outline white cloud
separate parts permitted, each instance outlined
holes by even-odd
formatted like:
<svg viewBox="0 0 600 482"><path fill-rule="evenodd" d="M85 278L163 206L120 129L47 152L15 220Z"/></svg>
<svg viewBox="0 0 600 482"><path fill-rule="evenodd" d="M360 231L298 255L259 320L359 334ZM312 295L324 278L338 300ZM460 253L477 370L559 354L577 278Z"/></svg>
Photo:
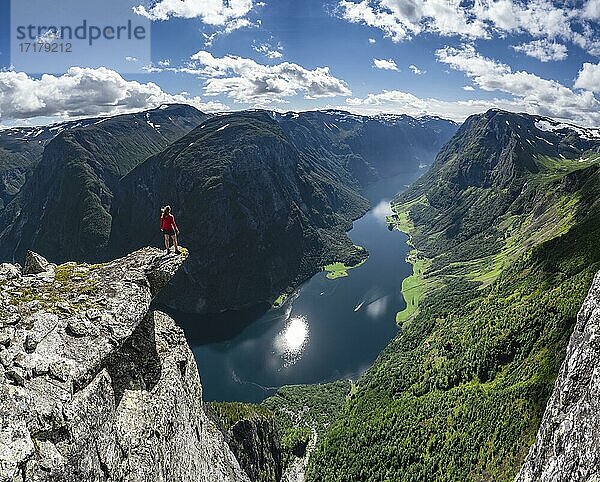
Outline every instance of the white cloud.
<svg viewBox="0 0 600 482"><path fill-rule="evenodd" d="M584 34L578 33L574 33L572 39L573 43L586 51L591 55L598 57L600 57L600 40L598 40L598 36L592 28L584 28Z"/></svg>
<svg viewBox="0 0 600 482"><path fill-rule="evenodd" d="M583 64L583 65L574 84L574 87L588 90L594 92L600 92L600 64L592 64L587 62Z"/></svg>
<svg viewBox="0 0 600 482"><path fill-rule="evenodd" d="M409 67L410 70L416 75L421 75L427 72L425 71L420 69L415 65L411 64Z"/></svg>
<svg viewBox="0 0 600 482"><path fill-rule="evenodd" d="M436 32L442 35L462 35L470 37L486 37L485 25L478 19L470 17L466 9L462 7L459 0L377 0L373 1L363 0L357 3L349 0L341 0L338 4L340 16L353 23L362 23L382 30L384 34L396 42L408 39L425 31Z"/></svg>
<svg viewBox="0 0 600 482"><path fill-rule="evenodd" d="M202 32L202 36L204 37L204 45L207 47L213 46L212 45L214 41L221 33L220 31L217 31L210 34L209 34Z"/></svg>
<svg viewBox="0 0 600 482"><path fill-rule="evenodd" d="M37 42L40 43L52 43L56 41L58 39L60 39L60 33L56 31L49 29L45 32L45 33L39 36L38 35Z"/></svg>
<svg viewBox="0 0 600 482"><path fill-rule="evenodd" d="M482 56L476 51L473 45L464 45L460 48L446 47L436 51L436 57L441 62L449 65L456 70L464 71L469 77L484 78L487 76L498 76L512 72L510 67L506 65Z"/></svg>
<svg viewBox="0 0 600 482"><path fill-rule="evenodd" d="M475 88L473 86L469 85L465 85L464 87L463 85L463 90L468 91L475 91Z"/></svg>
<svg viewBox="0 0 600 482"><path fill-rule="evenodd" d="M283 47L280 42L274 47L270 42L266 42L261 44L255 44L252 46L253 50L259 53L272 60L282 58L283 56Z"/></svg>
<svg viewBox="0 0 600 482"><path fill-rule="evenodd" d="M586 18L595 20L600 19L600 0L590 0L585 4L582 15L585 19Z"/></svg>
<svg viewBox="0 0 600 482"><path fill-rule="evenodd" d="M209 34L202 32L205 47L212 46L213 42L220 36L229 34L238 29L256 27L260 25L260 21L253 22L246 17L254 7L265 6L262 2L254 4L252 0L153 0L152 6L147 7L141 4L133 8L134 12L153 21L166 21L172 18L184 18L188 19L197 18L207 25L221 28Z"/></svg>
<svg viewBox="0 0 600 482"><path fill-rule="evenodd" d="M398 67L393 59L373 59L373 66L378 69L387 70L399 71Z"/></svg>
<svg viewBox="0 0 600 482"><path fill-rule="evenodd" d="M22 119L43 116L77 117L128 112L155 107L164 103L187 103L206 111L227 110L226 106L217 102L202 103L200 97L190 97L185 94L172 95L165 92L155 83L143 83L125 80L119 73L103 67L95 69L90 68L72 67L65 74L58 76L44 74L38 79L29 76L23 72L8 71L0 72L0 116L1 120L12 119Z"/></svg>
<svg viewBox="0 0 600 482"><path fill-rule="evenodd" d="M405 24L402 20L389 11L374 8L369 4L368 0L364 0L359 3L344 0L338 3L340 10L340 15L345 19L353 23L361 23L381 29L384 33L384 35L389 37L396 42L409 38L415 33L419 33L420 29L418 26L410 22Z"/></svg>
<svg viewBox="0 0 600 482"><path fill-rule="evenodd" d="M270 50L264 54L267 58L272 59L278 59L283 57L283 53L280 51L274 50Z"/></svg>
<svg viewBox="0 0 600 482"><path fill-rule="evenodd" d="M490 23L493 30L504 33L527 33L535 37L549 37L553 38L558 36L569 37L571 32L571 20L576 17L576 10L572 8L566 3L559 7L550 0L530 0L526 2L517 2L513 0L479 0L473 7L474 14L482 20Z"/></svg>
<svg viewBox="0 0 600 482"><path fill-rule="evenodd" d="M226 24L224 28L215 31L209 34L202 32L202 35L204 39L204 45L208 47L212 46L216 39L220 36L228 35L237 30L244 28L252 28L259 27L260 22L252 22L246 18L238 18L230 21Z"/></svg>
<svg viewBox="0 0 600 482"><path fill-rule="evenodd" d="M367 105L379 106L388 103L395 103L401 105L413 103L416 107L418 105L422 106L422 100L410 93L394 90L384 90L383 92L376 94L370 94L365 98L349 98L346 100L347 104L354 106Z"/></svg>
<svg viewBox="0 0 600 482"><path fill-rule="evenodd" d="M533 0L474 0L467 2L460 0L339 0L337 12L340 17L352 23L359 23L379 29L395 42L404 41L423 33L435 33L442 36L458 36L468 39L489 38L495 35L504 37L508 34L526 34L536 39L561 40L573 42L593 55L600 55L600 44L598 26L591 21L600 18L600 0L577 1Z"/></svg>
<svg viewBox="0 0 600 482"><path fill-rule="evenodd" d="M516 51L521 52L542 62L556 61L560 61L567 58L567 47L563 44L551 41L547 39L540 39L518 45L511 47Z"/></svg>
<svg viewBox="0 0 600 482"><path fill-rule="evenodd" d="M269 66L260 64L251 59L228 55L218 58L206 51L199 51L191 57L191 61L187 67L179 70L205 78L205 94L209 96L226 95L236 102L263 105L273 102L285 102L286 98L301 94L308 99L351 95L351 91L345 82L331 75L328 67L318 67L313 70L309 70L297 64L285 62Z"/></svg>
<svg viewBox="0 0 600 482"><path fill-rule="evenodd" d="M424 115L435 115L461 122L470 115L483 112L491 108L497 108L515 111L522 111L522 103L509 100L495 99L487 100L448 101L435 98L420 98L411 93L395 90L385 90L379 93L372 93L363 98L347 98L344 108L358 114L369 115L381 113L407 114L416 117Z"/></svg>
<svg viewBox="0 0 600 482"><path fill-rule="evenodd" d="M245 18L238 18L232 20L228 22L223 30L216 32L218 35L223 34L227 35L238 29L258 27L260 23L255 23Z"/></svg>
<svg viewBox="0 0 600 482"><path fill-rule="evenodd" d="M574 120L587 125L594 124L600 124L600 104L591 91L575 92L556 81L544 79L533 74L523 71L513 72L509 66L485 57L476 52L472 45L465 45L460 48L446 47L435 52L439 61L448 65L454 69L464 72L481 90L492 91L500 91L512 95L513 99L521 102L521 109L528 112L560 118Z"/></svg>
<svg viewBox="0 0 600 482"><path fill-rule="evenodd" d="M372 38L369 38L368 40L369 44L374 44L376 43L376 39Z"/></svg>
<svg viewBox="0 0 600 482"><path fill-rule="evenodd" d="M143 5L139 5L133 9L138 14L146 17L154 21L164 21L174 17L183 18L198 18L207 24L217 26L224 26L232 20L240 19L248 14L253 7L253 0L157 0L149 9Z"/></svg>

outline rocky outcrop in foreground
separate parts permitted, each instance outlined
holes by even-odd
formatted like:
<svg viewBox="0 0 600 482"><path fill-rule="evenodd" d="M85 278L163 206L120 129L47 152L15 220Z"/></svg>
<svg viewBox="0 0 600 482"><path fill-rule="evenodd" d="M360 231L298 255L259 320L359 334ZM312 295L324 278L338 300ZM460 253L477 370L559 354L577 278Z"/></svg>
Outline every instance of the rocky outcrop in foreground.
<svg viewBox="0 0 600 482"><path fill-rule="evenodd" d="M157 249L146 248L104 265L67 264L56 266L29 252L24 268L10 264L0 264L0 458L0 481L249 481L217 428L204 411L199 374L192 354L181 331L167 315L149 310L152 297L166 284L187 256L165 255Z"/></svg>
<svg viewBox="0 0 600 482"><path fill-rule="evenodd" d="M569 343L566 356L557 379L552 396L548 402L537 437L515 482L531 482L536 481L551 482L592 482L600 480L600 274L597 274L579 313L577 323Z"/></svg>
<svg viewBox="0 0 600 482"><path fill-rule="evenodd" d="M273 419L255 416L243 419L235 423L227 432L228 443L240 464L253 482L276 481L280 481L282 476L281 448L279 438Z"/></svg>

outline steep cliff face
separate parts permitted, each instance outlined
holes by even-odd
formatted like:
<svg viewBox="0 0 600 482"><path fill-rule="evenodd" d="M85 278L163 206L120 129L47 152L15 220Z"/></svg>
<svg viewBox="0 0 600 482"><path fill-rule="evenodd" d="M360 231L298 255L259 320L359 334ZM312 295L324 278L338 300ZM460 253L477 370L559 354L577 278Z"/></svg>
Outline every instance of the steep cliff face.
<svg viewBox="0 0 600 482"><path fill-rule="evenodd" d="M229 433L229 446L251 479L258 482L277 481L281 480L281 466L279 442L272 420L256 419L238 421L231 429Z"/></svg>
<svg viewBox="0 0 600 482"><path fill-rule="evenodd" d="M167 315L149 310L151 299L167 283L184 260L186 256L164 255L158 249L146 248L105 265L49 264L42 258L29 252L24 268L10 264L0 265L0 399L0 481L149 481L153 480L248 481L228 447L222 434L204 411L200 380L193 356L181 331Z"/></svg>
<svg viewBox="0 0 600 482"><path fill-rule="evenodd" d="M210 407L223 430L228 444L241 466L247 474L252 482L279 482L282 476L283 466L280 435L276 427L273 412L259 405L248 404L235 402L211 402Z"/></svg>
<svg viewBox="0 0 600 482"><path fill-rule="evenodd" d="M568 346L566 357L563 363L551 397L548 402L537 437L515 482L532 482L536 481L553 482L588 482L600 480L600 289L600 274L597 274L578 315L576 325Z"/></svg>

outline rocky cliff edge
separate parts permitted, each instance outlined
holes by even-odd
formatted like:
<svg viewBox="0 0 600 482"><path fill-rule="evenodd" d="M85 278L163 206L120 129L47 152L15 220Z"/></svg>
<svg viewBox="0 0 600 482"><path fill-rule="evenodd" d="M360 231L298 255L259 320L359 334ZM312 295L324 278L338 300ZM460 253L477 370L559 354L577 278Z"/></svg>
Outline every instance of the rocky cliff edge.
<svg viewBox="0 0 600 482"><path fill-rule="evenodd" d="M200 380L195 361L182 332L166 314L149 311L152 298L169 280L185 260L186 255L165 254L158 249L145 248L107 264L95 265L68 263L56 267L30 251L24 265L0 264L0 481L211 481L248 481L247 477L224 441L223 436L204 410Z"/></svg>

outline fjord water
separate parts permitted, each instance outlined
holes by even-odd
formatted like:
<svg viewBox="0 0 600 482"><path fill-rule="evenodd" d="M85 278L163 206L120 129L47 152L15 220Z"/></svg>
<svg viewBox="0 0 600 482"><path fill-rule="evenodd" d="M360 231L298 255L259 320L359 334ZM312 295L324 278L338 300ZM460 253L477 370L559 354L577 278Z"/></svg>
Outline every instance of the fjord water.
<svg viewBox="0 0 600 482"><path fill-rule="evenodd" d="M404 233L388 230L384 217L390 212L390 199L416 178L418 173L400 175L372 184L364 194L371 202L371 210L354 223L349 235L354 244L366 247L371 255L363 265L349 271L349 276L331 280L322 271L301 285L282 307L264 312L229 313L207 317L178 314L172 314L185 332L197 360L203 384L205 400L241 401L254 402L261 401L281 385L314 383L348 378L355 379L371 365L377 356L398 331L394 314L405 307L400 289L403 278L411 274L411 267L405 260L409 249Z"/></svg>

